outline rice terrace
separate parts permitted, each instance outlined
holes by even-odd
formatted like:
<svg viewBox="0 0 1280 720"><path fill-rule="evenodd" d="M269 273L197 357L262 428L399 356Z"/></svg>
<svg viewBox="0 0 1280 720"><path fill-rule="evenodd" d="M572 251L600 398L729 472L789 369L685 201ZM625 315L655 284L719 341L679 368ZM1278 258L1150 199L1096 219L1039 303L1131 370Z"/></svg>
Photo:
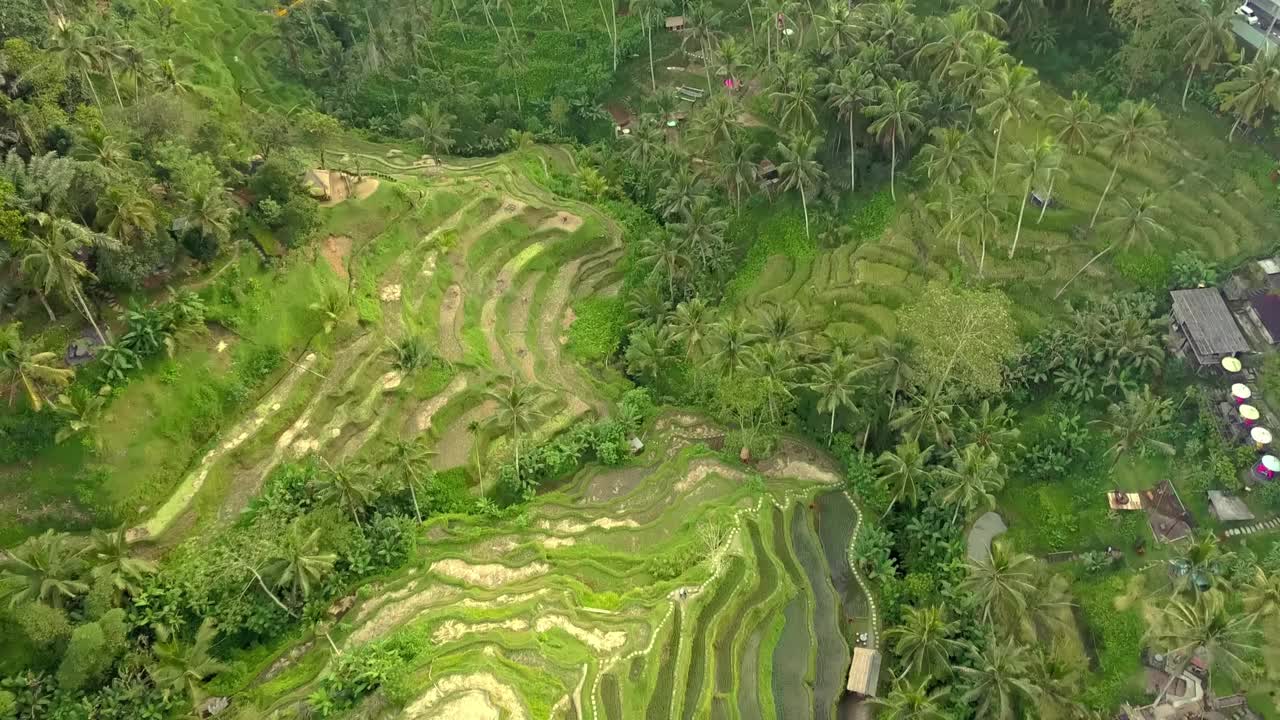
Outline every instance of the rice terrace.
<svg viewBox="0 0 1280 720"><path fill-rule="evenodd" d="M1280 720L1280 263L1280 6L1272 0L805 0L7 0L0 20L0 720Z"/></svg>

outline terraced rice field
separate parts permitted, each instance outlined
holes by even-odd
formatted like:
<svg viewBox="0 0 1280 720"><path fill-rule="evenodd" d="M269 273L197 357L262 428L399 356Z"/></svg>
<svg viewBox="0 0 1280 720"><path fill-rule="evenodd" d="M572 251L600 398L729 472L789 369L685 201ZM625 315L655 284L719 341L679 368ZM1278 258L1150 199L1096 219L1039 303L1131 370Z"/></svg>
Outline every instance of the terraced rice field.
<svg viewBox="0 0 1280 720"><path fill-rule="evenodd" d="M578 720L835 717L854 632L877 630L874 612L845 558L861 518L829 457L791 439L776 456L750 467L708 447L725 432L701 418L666 411L643 430L646 452L620 467L589 466L540 496L514 521L443 516L425 523L415 555L404 570L358 590L337 607L331 638L340 652L399 637L422 649L393 690L396 716L409 720L489 718L559 718ZM249 414L202 459L160 511L133 530L134 538L166 543L181 539L202 506L229 520L248 503L272 468L290 459L317 452L335 465L387 438L430 437L438 469L491 465L509 451L504 441L476 428L496 410L483 393L499 376L520 376L552 390L537 437L549 437L576 419L609 414L612 402L601 381L562 352L569 305L577 298L617 291L620 238L610 219L592 208L552 196L501 161L455 169L388 161L380 189L366 200L349 200L350 223L378 221L367 240L347 243L358 254L352 281L378 299L381 322L366 322L350 339L304 353ZM314 691L337 655L326 641L279 648L247 694L265 712L291 707ZM407 375L391 367L386 347L411 324L427 328L446 363ZM319 256L316 265L341 279L347 264Z"/></svg>
<svg viewBox="0 0 1280 720"><path fill-rule="evenodd" d="M1193 110L1181 116L1167 117L1169 133L1152 147L1151 157L1122 162L1095 229L1089 230L1090 221L1114 164L1107 149L1096 147L1082 154L1068 154L1052 194L1055 205L1039 219L1039 209L1028 204L1015 257L1008 257L1025 180L1011 174L1001 182L1010 195L1008 214L996 236L988 240L982 278L1009 293L1027 314L1045 314L1056 308L1045 303L1094 255L1118 239L1116 230L1104 227L1122 197L1133 200L1149 189L1161 210L1156 219L1169 231L1155 238L1153 247L1133 246L1127 259L1119 249L1086 270L1057 305L1061 307L1073 297L1135 286L1117 270L1118 260L1142 265L1145 255L1157 254L1166 261L1181 250L1194 250L1225 268L1267 251L1277 226L1261 176L1237 169L1247 164L1250 146L1205 134L1210 124ZM899 184L896 218L879 237L819 250L809 258L771 257L751 287L738 299L749 308L763 301L797 301L806 316L824 318L828 332L854 337L869 335L893 336L897 331L895 311L917 294L928 281L956 275L976 279L980 246L974 241L963 246L958 256L955 240L945 238L939 219L923 209L928 198L913 194ZM1029 143L1049 131L1043 116L1006 131L1000 159L1008 162L1017 143ZM988 173L994 140L985 133L973 133L987 153L976 165ZM1064 101L1047 89L1039 100L1044 112L1056 111Z"/></svg>
<svg viewBox="0 0 1280 720"><path fill-rule="evenodd" d="M849 656L848 636L873 627L871 618L845 615L825 558L842 556L852 539L857 513L819 453L797 444L785 448L777 460L754 469L736 467L683 433L690 427L710 427L688 416L664 415L648 431L653 442L633 466L621 469L589 468L533 503L520 523L439 518L425 524L423 542L412 565L396 577L359 591L333 638L342 651L389 638L429 638L404 685L415 690L400 717L424 719L469 718L740 718L833 717ZM329 647L318 642L289 661L300 676L287 693L259 698L264 708L284 707L308 694L323 671ZM818 530L825 502L850 520L827 533ZM654 560L681 555L687 558L671 567ZM848 578L847 561L837 571Z"/></svg>

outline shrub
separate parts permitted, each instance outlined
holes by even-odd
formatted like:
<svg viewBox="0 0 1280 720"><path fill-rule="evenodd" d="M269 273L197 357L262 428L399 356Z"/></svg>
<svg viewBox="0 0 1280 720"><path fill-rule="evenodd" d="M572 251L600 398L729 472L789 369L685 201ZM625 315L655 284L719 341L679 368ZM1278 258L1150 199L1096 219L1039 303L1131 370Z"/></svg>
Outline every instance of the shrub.
<svg viewBox="0 0 1280 720"><path fill-rule="evenodd" d="M16 718L18 709L16 696L11 692L4 690L0 690L0 720L12 720Z"/></svg>
<svg viewBox="0 0 1280 720"><path fill-rule="evenodd" d="M1219 272L1216 264L1205 260L1200 253L1193 251L1182 251L1174 256L1172 266L1172 281L1174 289L1185 288L1194 288L1203 285L1216 285L1219 278Z"/></svg>
<svg viewBox="0 0 1280 720"><path fill-rule="evenodd" d="M1135 284L1141 289L1147 291L1161 291L1170 286L1173 273L1173 268L1168 258L1150 253L1126 253L1117 257L1114 264L1121 275Z"/></svg>
<svg viewBox="0 0 1280 720"><path fill-rule="evenodd" d="M618 297L591 297L574 304L575 318L568 331L568 348L582 359L588 361L605 361L616 352L621 342L626 322L626 315L622 299Z"/></svg>
<svg viewBox="0 0 1280 720"><path fill-rule="evenodd" d="M1113 600L1124 592L1124 575L1114 575L1103 581L1077 586L1080 607L1095 636L1100 673L1087 687L1082 699L1088 706L1099 709L1116 707L1126 696L1129 684L1138 669L1144 629L1142 617L1134 608L1122 611L1116 609Z"/></svg>
<svg viewBox="0 0 1280 720"><path fill-rule="evenodd" d="M46 649L53 647L71 635L71 624L65 611L47 606L41 603L30 602L14 610L14 618L27 636L36 647Z"/></svg>
<svg viewBox="0 0 1280 720"><path fill-rule="evenodd" d="M848 221L847 226L854 239L861 241L878 239L892 221L896 210L895 203L888 192L880 191L871 197L853 213L852 217Z"/></svg>
<svg viewBox="0 0 1280 720"><path fill-rule="evenodd" d="M67 690L78 690L91 683L97 683L104 677L113 662L106 650L106 642L103 631L99 623L88 623L78 627L72 632L71 637L58 669L57 678L59 686Z"/></svg>

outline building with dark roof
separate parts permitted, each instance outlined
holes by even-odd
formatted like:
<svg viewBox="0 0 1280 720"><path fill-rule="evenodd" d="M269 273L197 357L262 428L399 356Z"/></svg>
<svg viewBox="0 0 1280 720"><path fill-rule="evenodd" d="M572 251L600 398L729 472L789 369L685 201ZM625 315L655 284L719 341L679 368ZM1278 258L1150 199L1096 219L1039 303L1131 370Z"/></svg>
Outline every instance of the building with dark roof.
<svg viewBox="0 0 1280 720"><path fill-rule="evenodd" d="M1202 367L1216 365L1225 357L1247 352L1250 348L1219 290L1215 288L1196 288L1171 292L1173 304L1172 319L1177 330L1185 340L1182 346Z"/></svg>
<svg viewBox="0 0 1280 720"><path fill-rule="evenodd" d="M1271 292L1264 292L1249 298L1247 311L1253 321L1261 327L1267 341L1272 344L1280 343L1280 296Z"/></svg>

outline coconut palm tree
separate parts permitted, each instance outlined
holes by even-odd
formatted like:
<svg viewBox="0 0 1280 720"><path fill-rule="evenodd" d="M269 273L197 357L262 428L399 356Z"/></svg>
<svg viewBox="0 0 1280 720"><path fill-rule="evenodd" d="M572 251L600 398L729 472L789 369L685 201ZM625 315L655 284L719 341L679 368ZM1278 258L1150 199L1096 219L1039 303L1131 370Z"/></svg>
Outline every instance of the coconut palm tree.
<svg viewBox="0 0 1280 720"><path fill-rule="evenodd" d="M838 63L848 58L857 44L860 27L849 3L833 2L828 5L825 13L815 15L817 45L820 52L829 62Z"/></svg>
<svg viewBox="0 0 1280 720"><path fill-rule="evenodd" d="M31 408L39 412L46 404L46 392L68 385L74 376L74 370L58 367L54 364L58 357L56 353L40 350L36 344L22 337L21 323L13 322L0 327L0 387L6 391L11 406L19 393L25 396Z"/></svg>
<svg viewBox="0 0 1280 720"><path fill-rule="evenodd" d="M899 443L893 450L882 453L876 463L879 484L885 489L890 497L890 502L885 512L885 516L899 500L914 508L918 505L921 494L932 481L934 476L929 464L930 457L935 447L931 445L921 449L917 441Z"/></svg>
<svg viewBox="0 0 1280 720"><path fill-rule="evenodd" d="M842 348L836 347L830 356L813 366L813 375L808 387L818 395L817 408L819 412L830 414L829 433L829 445L834 435L834 425L837 412L842 408L854 411L855 405L854 401L857 390L861 387L856 378L862 370L854 358L845 354Z"/></svg>
<svg viewBox="0 0 1280 720"><path fill-rule="evenodd" d="M706 301L699 296L677 304L670 322L673 340L682 343L686 350L686 359L695 360L705 356L709 350L711 335L714 325L712 313Z"/></svg>
<svg viewBox="0 0 1280 720"><path fill-rule="evenodd" d="M934 39L920 47L915 59L917 64L927 63L936 76L941 77L948 75L952 66L966 56L981 41L983 34L976 26L976 16L971 8L962 6L945 16L930 18L928 22L932 30Z"/></svg>
<svg viewBox="0 0 1280 720"><path fill-rule="evenodd" d="M497 404L495 414L487 421L491 426L513 436L516 478L520 476L519 465L522 436L531 430L537 420L543 416L542 406L547 395L547 391L539 385L525 383L514 377L508 377L498 381L498 387L485 393L486 398Z"/></svg>
<svg viewBox="0 0 1280 720"><path fill-rule="evenodd" d="M1126 391L1123 402L1109 404L1107 419L1101 421L1107 428L1113 439L1113 443L1106 452L1112 459L1113 471L1121 458L1135 451L1142 455L1154 452L1167 455L1174 455L1175 447L1160 438L1169 430L1173 412L1172 399L1160 398L1152 393L1150 386L1143 386L1140 391Z"/></svg>
<svg viewBox="0 0 1280 720"><path fill-rule="evenodd" d="M992 543L989 558L968 564L968 576L963 584L977 596L984 624L996 622L1008 634L1021 625L1029 604L1029 597L1037 591L1035 580L1035 559L1029 555L1018 553L1005 543L998 541Z"/></svg>
<svg viewBox="0 0 1280 720"><path fill-rule="evenodd" d="M85 568L80 551L72 547L66 534L47 530L41 535L31 537L15 548L4 553L0 558L0 588L6 589L12 608L28 602L37 602L60 609L68 601L88 592L89 586L80 579Z"/></svg>
<svg viewBox="0 0 1280 720"><path fill-rule="evenodd" d="M874 78L870 72L863 71L853 62L843 68L839 69L825 88L828 106L836 110L838 117L847 123L848 135L851 191L856 191L856 143L854 139L854 123L867 99L871 96Z"/></svg>
<svg viewBox="0 0 1280 720"><path fill-rule="evenodd" d="M741 128L741 124L738 119L740 108L735 96L726 92L717 92L712 94L708 101L694 117L690 130L692 136L696 138L696 145L700 145L704 154L710 155L716 150L734 142Z"/></svg>
<svg viewBox="0 0 1280 720"><path fill-rule="evenodd" d="M182 229L195 232L220 244L229 239L236 208L224 188L215 184L208 184L194 189L186 199L183 215L180 219Z"/></svg>
<svg viewBox="0 0 1280 720"><path fill-rule="evenodd" d="M197 709L204 697L203 684L209 678L229 668L212 656L212 646L217 634L216 626L212 618L204 618L191 644L185 645L174 639L157 643L155 647L156 663L149 668L149 673L157 688L175 694L185 694L190 701L193 710Z"/></svg>
<svg viewBox="0 0 1280 720"><path fill-rule="evenodd" d="M946 686L939 686L930 691L931 679L926 677L914 684L903 678L896 678L889 692L882 698L871 698L871 702L881 708L881 712L876 715L884 720L945 720L949 717L944 704L950 689Z"/></svg>
<svg viewBox="0 0 1280 720"><path fill-rule="evenodd" d="M63 67L80 74L91 94L95 103L100 109L101 103L89 73L97 68L99 64L97 49L81 27L60 14L53 16L52 32L46 47L59 61Z"/></svg>
<svg viewBox="0 0 1280 720"><path fill-rule="evenodd" d="M1011 60L1006 51L1006 43L989 35L979 36L960 58L952 62L948 71L949 76L957 81L957 90L972 102L970 117L978 105L978 100L983 89L994 76L1009 65Z"/></svg>
<svg viewBox="0 0 1280 720"><path fill-rule="evenodd" d="M641 378L651 384L656 382L666 364L672 342L671 334L668 327L659 328L651 323L646 323L639 330L632 333L624 357L626 370L629 375Z"/></svg>
<svg viewBox="0 0 1280 720"><path fill-rule="evenodd" d="M1241 121L1252 125L1255 118L1269 109L1275 111L1280 110L1280 53L1263 51L1256 54L1250 63L1238 65L1233 69L1231 78L1215 86L1215 92L1222 98L1221 109L1236 114L1236 120L1233 124L1228 139L1232 140Z"/></svg>
<svg viewBox="0 0 1280 720"><path fill-rule="evenodd" d="M729 317L716 322L712 327L710 338L711 353L710 358L717 368L731 377L742 366L751 345L752 337L744 321L738 317Z"/></svg>
<svg viewBox="0 0 1280 720"><path fill-rule="evenodd" d="M993 155L992 182L996 183L999 164L999 152L1004 129L1011 120L1016 126L1036 111L1038 103L1035 97L1040 84L1033 70L1019 64L1011 67L1002 67L982 85L977 113L987 119L994 129L996 141Z"/></svg>
<svg viewBox="0 0 1280 720"><path fill-rule="evenodd" d="M399 475L404 485L409 488L415 512L415 516L419 524L423 521L416 492L416 488L420 481L421 468L427 468L427 473L431 472L427 462L437 453L427 447L423 435L409 439L399 438L389 439L384 442L383 453L379 463L385 467L393 468Z"/></svg>
<svg viewBox="0 0 1280 720"><path fill-rule="evenodd" d="M700 176L684 162L678 162L657 193L657 208L665 219L669 220L688 217L694 204L701 198L706 197L706 188Z"/></svg>
<svg viewBox="0 0 1280 720"><path fill-rule="evenodd" d="M511 79L515 94L518 113L522 113L522 97L519 76L529 62L527 53L519 42L517 35L514 30L510 36L500 36L496 49L497 55L497 68L499 76L505 76Z"/></svg>
<svg viewBox="0 0 1280 720"><path fill-rule="evenodd" d="M875 119L868 129L874 134L882 145L888 140L891 150L891 197L896 201L895 181L898 143L907 148L915 131L924 125L920 112L923 103L918 83L898 80L889 89L882 88L878 96L877 103L866 108L867 115Z"/></svg>
<svg viewBox="0 0 1280 720"><path fill-rule="evenodd" d="M670 0L632 0L630 4L630 13L639 17L644 28L648 47L649 64L651 79L651 88L655 93L657 89L652 37L653 28L664 17L671 6Z"/></svg>
<svg viewBox="0 0 1280 720"><path fill-rule="evenodd" d="M1026 177L1025 187L1021 198L1015 235L1009 254L1009 260L1014 257L1020 235L1025 209L1035 183L1051 176L1060 166L1062 158L1058 145L1051 137L1041 137L1038 141L1030 145L1020 145L1016 146L1014 167L1018 173Z"/></svg>
<svg viewBox="0 0 1280 720"><path fill-rule="evenodd" d="M730 198L736 213L740 213L743 203L743 195L744 189L749 196L755 188L758 177L758 160L760 152L759 145L736 139L721 150L713 164L714 173L724 182L726 193Z"/></svg>
<svg viewBox="0 0 1280 720"><path fill-rule="evenodd" d="M799 189L805 221L806 237L811 237L807 201L808 194L816 191L826 179L826 174L821 165L816 159L818 139L811 134L803 132L792 137L786 144L779 142L777 148L781 161L777 166L783 190Z"/></svg>
<svg viewBox="0 0 1280 720"><path fill-rule="evenodd" d="M801 66L792 71L780 71L769 96L778 115L779 126L792 133L798 133L808 130L814 130L818 126L817 103L818 88L816 71L808 67Z"/></svg>
<svg viewBox="0 0 1280 720"><path fill-rule="evenodd" d="M885 632L885 638L902 664L904 675L932 678L947 674L951 668L951 656L958 654L964 644L955 638L959 631L958 623L947 619L945 608L935 605L921 607L905 606L903 623Z"/></svg>
<svg viewBox="0 0 1280 720"><path fill-rule="evenodd" d="M322 456L318 456L328 471L318 475L314 482L316 487L317 499L323 504L334 504L351 515L357 526L363 532L363 526L360 519L377 495L371 478L365 468L346 465L334 467Z"/></svg>
<svg viewBox="0 0 1280 720"><path fill-rule="evenodd" d="M1255 567L1254 574L1241 586L1241 592L1245 608L1251 612L1260 620L1280 615L1280 573L1266 571L1261 567Z"/></svg>
<svg viewBox="0 0 1280 720"><path fill-rule="evenodd" d="M1188 64L1188 72L1182 97L1182 108L1186 110L1186 102L1190 84L1196 71L1205 71L1222 59L1231 55L1235 50L1236 42L1233 24L1236 6L1232 0L1211 0L1191 6L1189 15L1177 23L1175 35L1179 37L1178 46L1183 52L1183 60Z"/></svg>
<svg viewBox="0 0 1280 720"><path fill-rule="evenodd" d="M962 697L962 701L975 709L975 716L989 720L1011 720L1035 715L1019 714L1033 711L1039 690L1032 681L1030 675L1030 659L1028 649L1011 639L1002 642L992 639L982 652L975 657L972 666L959 666L956 670L971 683L971 687Z"/></svg>
<svg viewBox="0 0 1280 720"><path fill-rule="evenodd" d="M338 555L331 552L320 552L320 528L304 536L299 524L295 521L287 535L266 562L260 572L265 582L275 589L284 589L294 603L305 601L333 569Z"/></svg>
<svg viewBox="0 0 1280 720"><path fill-rule="evenodd" d="M955 211L950 221L944 229L944 233L955 237L957 241L957 255L960 255L960 242L966 233L973 233L979 243L980 249L978 268L978 277L983 277L987 242L998 236L1004 223L1008 218L1008 197L1001 185L992 182L984 175L971 175L969 181L961 186L961 191L954 199Z"/></svg>
<svg viewBox="0 0 1280 720"><path fill-rule="evenodd" d="M903 337L889 339L877 336L873 341L878 361L877 368L881 373L881 388L889 395L889 403L887 417L893 417L899 393L908 390L913 383L916 373L911 364L912 356L910 341Z"/></svg>
<svg viewBox="0 0 1280 720"><path fill-rule="evenodd" d="M1071 99L1065 103L1061 110L1048 115L1047 120L1050 127L1057 133L1056 137L1066 148L1078 154L1083 154L1094 144L1102 128L1098 120L1100 108L1088 98L1088 94L1073 90Z"/></svg>
<svg viewBox="0 0 1280 720"><path fill-rule="evenodd" d="M1176 572L1172 586L1174 594L1195 595L1215 589L1222 589L1225 580L1224 575L1235 560L1235 554L1224 548L1213 533L1204 533L1176 546L1176 551L1170 562Z"/></svg>
<svg viewBox="0 0 1280 720"><path fill-rule="evenodd" d="M91 532L89 545L85 552L85 557L91 568L90 574L95 578L106 578L118 593L136 594L143 579L156 571L156 565L152 561L131 555L126 529L123 525L113 531L95 529Z"/></svg>
<svg viewBox="0 0 1280 720"><path fill-rule="evenodd" d="M687 25L682 42L682 46L697 45L701 55L708 91L713 90L710 74L710 66L712 62L712 51L722 34L720 28L724 21L724 14L715 8L706 0L693 0L688 4L685 14Z"/></svg>
<svg viewBox="0 0 1280 720"><path fill-rule="evenodd" d="M938 497L942 503L954 506L952 525L955 524L962 509L968 514L983 506L993 510L996 504L994 494L1004 486L1004 471L1000 464L998 455L975 444L971 444L952 454L951 465L940 467L937 472L940 482Z"/></svg>
<svg viewBox="0 0 1280 720"><path fill-rule="evenodd" d="M1258 633L1255 627L1255 616L1248 614L1232 614L1227 611L1219 594L1203 594L1191 602L1175 599L1164 609L1159 622L1154 624L1148 633L1148 639L1179 659L1178 670L1173 672L1154 703L1160 704L1175 680L1180 676L1194 657L1203 658L1208 676L1205 682L1206 687L1212 686L1211 675L1216 665L1234 674L1247 665L1246 657L1258 651L1254 643Z"/></svg>
<svg viewBox="0 0 1280 720"><path fill-rule="evenodd" d="M435 154L447 153L454 146L454 123L456 119L453 115L443 110L439 103L428 104L424 101L419 112L408 116L402 123L403 129L418 138L428 153Z"/></svg>
<svg viewBox="0 0 1280 720"><path fill-rule="evenodd" d="M647 184L655 167L668 153L665 135L652 116L644 115L633 126L630 134L624 136L624 153L629 163L639 169Z"/></svg>
<svg viewBox="0 0 1280 720"><path fill-rule="evenodd" d="M1139 239L1144 244L1149 244L1153 237L1169 232L1157 218L1165 212L1164 208L1158 205L1156 195L1148 189L1136 200L1121 198L1115 215L1103 224L1103 228L1119 234L1121 238L1119 242L1111 242L1081 267L1055 295L1055 300L1082 273L1100 258L1118 246L1127 250Z"/></svg>
<svg viewBox="0 0 1280 720"><path fill-rule="evenodd" d="M751 72L755 66L751 59L752 52L750 46L739 42L736 38L731 36L725 38L720 42L715 51L715 73L731 81L735 93L743 88L742 79L746 73Z"/></svg>
<svg viewBox="0 0 1280 720"><path fill-rule="evenodd" d="M921 147L920 154L929 180L940 183L946 188L948 213L950 220L955 218L954 188L960 185L963 179L974 171L978 147L971 134L955 127L936 127L929 132L934 141Z"/></svg>
<svg viewBox="0 0 1280 720"><path fill-rule="evenodd" d="M1104 134L1101 143L1110 148L1114 165L1090 224L1092 228L1111 188L1121 161L1128 161L1136 156L1149 157L1154 145L1162 139L1166 131L1165 122L1154 105L1145 100L1137 103L1130 101L1123 101L1115 114L1107 117L1103 122Z"/></svg>
<svg viewBox="0 0 1280 720"><path fill-rule="evenodd" d="M110 336L103 333L90 309L82 291L82 282L97 279L80 258L82 250L89 245L108 244L109 239L65 218L52 216L44 213L36 213L32 215L38 231L28 242L29 251L20 262L23 272L40 278L40 291L44 297L56 292L62 294L71 304L79 309L94 328L100 342L106 342Z"/></svg>

